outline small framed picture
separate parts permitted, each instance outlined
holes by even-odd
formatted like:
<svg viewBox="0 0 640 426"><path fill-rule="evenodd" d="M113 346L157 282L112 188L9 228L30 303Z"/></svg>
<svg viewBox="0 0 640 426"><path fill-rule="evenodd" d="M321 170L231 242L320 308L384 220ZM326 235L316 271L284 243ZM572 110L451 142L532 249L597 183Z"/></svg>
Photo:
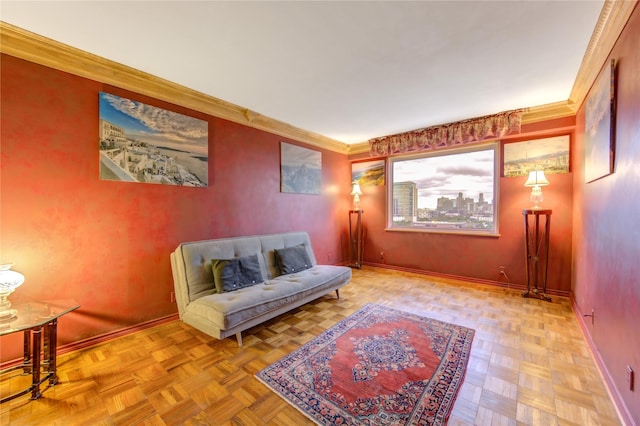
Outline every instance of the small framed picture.
<svg viewBox="0 0 640 426"><path fill-rule="evenodd" d="M281 163L281 192L286 193L309 194L320 194L322 181L322 152L283 142L280 145Z"/></svg>
<svg viewBox="0 0 640 426"><path fill-rule="evenodd" d="M544 170L545 174L551 174L568 173L570 170L570 135L558 136L527 141L510 143L504 143L504 177L526 176L530 171L537 170Z"/></svg>
<svg viewBox="0 0 640 426"><path fill-rule="evenodd" d="M380 160L375 160L352 163L352 182L357 181L361 186L383 186L385 183L385 159L378 159Z"/></svg>

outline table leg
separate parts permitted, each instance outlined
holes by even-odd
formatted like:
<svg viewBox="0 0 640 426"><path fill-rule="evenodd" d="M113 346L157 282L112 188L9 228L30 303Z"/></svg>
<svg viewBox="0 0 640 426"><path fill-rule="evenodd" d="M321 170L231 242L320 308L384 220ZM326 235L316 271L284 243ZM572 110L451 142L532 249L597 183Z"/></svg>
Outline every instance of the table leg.
<svg viewBox="0 0 640 426"><path fill-rule="evenodd" d="M23 370L24 374L30 374L32 366L31 363L31 330L25 330L23 338L24 338L23 353Z"/></svg>
<svg viewBox="0 0 640 426"><path fill-rule="evenodd" d="M57 374L56 376L57 368L57 319L55 319L47 325L48 335L46 339L48 347L45 348L45 353L47 353L48 362L48 366L49 384L53 386L57 383Z"/></svg>
<svg viewBox="0 0 640 426"><path fill-rule="evenodd" d="M32 394L31 399L33 400L37 399L41 396L40 389L40 353L41 349L42 327L37 328L32 330L32 388L31 390Z"/></svg>

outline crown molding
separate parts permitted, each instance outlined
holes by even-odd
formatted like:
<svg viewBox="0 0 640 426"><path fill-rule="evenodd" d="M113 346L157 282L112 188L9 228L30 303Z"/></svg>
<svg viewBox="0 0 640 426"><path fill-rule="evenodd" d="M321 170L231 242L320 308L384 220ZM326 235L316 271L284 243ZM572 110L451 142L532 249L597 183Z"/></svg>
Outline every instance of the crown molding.
<svg viewBox="0 0 640 426"><path fill-rule="evenodd" d="M352 144L349 145L348 150L348 156L366 153L369 153L370 149L369 148L369 143L370 142L366 141L365 142L361 142Z"/></svg>
<svg viewBox="0 0 640 426"><path fill-rule="evenodd" d="M149 96L221 118L311 145L350 156L369 152L368 141L353 144L349 144L293 126L231 103L202 93L186 87L64 44L0 21L0 52L52 68ZM523 124L566 117L576 114L639 0L630 1L606 0L584 56L568 100L544 105L525 108L522 119Z"/></svg>
<svg viewBox="0 0 640 426"><path fill-rule="evenodd" d="M571 116L576 115L576 110L574 104L569 101L560 101L558 102L543 105L525 108L522 117L522 124L527 124Z"/></svg>
<svg viewBox="0 0 640 426"><path fill-rule="evenodd" d="M348 153L348 144L308 131L293 126L223 100L202 93L178 84L81 50L0 21L0 52L12 56L55 69L138 93L261 130L321 148L344 154Z"/></svg>
<svg viewBox="0 0 640 426"><path fill-rule="evenodd" d="M576 111L581 106L585 99L587 94L601 70L637 4L639 0L606 0L604 4L595 28L584 56L573 87L568 100L576 107Z"/></svg>

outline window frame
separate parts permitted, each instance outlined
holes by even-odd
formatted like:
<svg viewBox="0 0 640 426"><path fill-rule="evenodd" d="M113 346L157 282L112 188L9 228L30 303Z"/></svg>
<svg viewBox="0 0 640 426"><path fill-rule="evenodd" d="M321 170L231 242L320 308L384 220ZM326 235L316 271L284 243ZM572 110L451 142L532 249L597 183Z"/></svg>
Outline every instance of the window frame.
<svg viewBox="0 0 640 426"><path fill-rule="evenodd" d="M388 157L387 162L387 174L388 178L387 199L387 209L386 226L385 231L400 232L411 232L441 234L471 235L476 236L495 237L499 237L500 175L501 153L501 142L497 140L487 142L474 144L467 146L461 146L396 156ZM405 227L393 225L394 208L393 196L394 184L394 164L398 162L424 158L431 158L456 155L480 151L490 151L491 149L494 154L493 177L493 216L494 226L492 230L453 229L449 228Z"/></svg>

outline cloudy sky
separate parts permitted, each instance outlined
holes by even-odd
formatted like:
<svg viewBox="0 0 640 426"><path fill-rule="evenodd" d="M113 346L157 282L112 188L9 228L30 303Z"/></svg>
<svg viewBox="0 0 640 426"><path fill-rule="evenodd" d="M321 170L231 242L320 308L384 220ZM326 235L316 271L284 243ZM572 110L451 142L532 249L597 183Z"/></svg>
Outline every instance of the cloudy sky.
<svg viewBox="0 0 640 426"><path fill-rule="evenodd" d="M175 149L182 150L206 156L208 152L208 123L205 121L106 93L100 93L100 118L124 129L127 137L143 141L153 145L168 147Z"/></svg>
<svg viewBox="0 0 640 426"><path fill-rule="evenodd" d="M465 198L469 197L478 202L480 192L484 194L484 201L491 202L493 198L494 150L484 150L455 155L456 156L446 155L401 161L396 160L393 164L393 182L411 181L417 184L419 197L418 208L426 208L435 209L437 205L437 199L442 196L455 199L461 191Z"/></svg>
<svg viewBox="0 0 640 426"><path fill-rule="evenodd" d="M319 151L313 150L287 143L281 142L281 155L287 166L296 167L300 167L304 164L307 168L316 169L321 169L321 152Z"/></svg>
<svg viewBox="0 0 640 426"><path fill-rule="evenodd" d="M555 137L539 139L524 142L508 143L504 145L504 161L522 161L527 159L531 159L544 154L569 152L569 134Z"/></svg>

